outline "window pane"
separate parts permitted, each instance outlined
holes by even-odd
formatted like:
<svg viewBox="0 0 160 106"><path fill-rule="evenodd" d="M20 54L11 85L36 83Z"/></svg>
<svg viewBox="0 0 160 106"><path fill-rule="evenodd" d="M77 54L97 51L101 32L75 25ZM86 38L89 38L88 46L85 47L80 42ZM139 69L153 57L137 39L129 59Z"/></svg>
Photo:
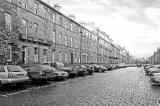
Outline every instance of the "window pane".
<svg viewBox="0 0 160 106"><path fill-rule="evenodd" d="M69 36L65 35L65 44L67 47L68 43L68 37Z"/></svg>
<svg viewBox="0 0 160 106"><path fill-rule="evenodd" d="M34 28L35 32L37 32L38 26L38 24L34 23Z"/></svg>
<svg viewBox="0 0 160 106"><path fill-rule="evenodd" d="M59 43L62 44L62 33L60 33L59 36Z"/></svg>
<svg viewBox="0 0 160 106"><path fill-rule="evenodd" d="M55 62L55 54L56 53L52 52L52 62Z"/></svg>
<svg viewBox="0 0 160 106"><path fill-rule="evenodd" d="M60 53L59 56L59 62L62 62L62 53Z"/></svg>
<svg viewBox="0 0 160 106"><path fill-rule="evenodd" d="M75 37L75 48L77 48L77 39Z"/></svg>
<svg viewBox="0 0 160 106"><path fill-rule="evenodd" d="M7 66L8 72L23 72L26 71L22 68L18 66Z"/></svg>
<svg viewBox="0 0 160 106"><path fill-rule="evenodd" d="M67 55L68 56L66 52L65 54L65 62L67 62L67 57L68 59Z"/></svg>
<svg viewBox="0 0 160 106"><path fill-rule="evenodd" d="M44 18L47 19L47 11L48 11L45 7L44 10L45 11L44 14Z"/></svg>
<svg viewBox="0 0 160 106"><path fill-rule="evenodd" d="M53 15L52 21L55 22L56 16L56 14L54 12Z"/></svg>
<svg viewBox="0 0 160 106"><path fill-rule="evenodd" d="M38 3L34 3L34 13L38 15Z"/></svg>
<svg viewBox="0 0 160 106"><path fill-rule="evenodd" d="M73 31L73 24L71 22L71 31Z"/></svg>
<svg viewBox="0 0 160 106"><path fill-rule="evenodd" d="M22 20L22 29L24 34L27 35L28 33L28 25L27 20L23 19Z"/></svg>
<svg viewBox="0 0 160 106"><path fill-rule="evenodd" d="M71 36L71 47L73 47L73 38Z"/></svg>
<svg viewBox="0 0 160 106"><path fill-rule="evenodd" d="M55 42L55 31L50 32L52 33L52 40L54 44Z"/></svg>
<svg viewBox="0 0 160 106"><path fill-rule="evenodd" d="M6 13L5 12L5 16L6 28L7 30L11 31L12 27L11 26L12 20L12 16L10 14Z"/></svg>
<svg viewBox="0 0 160 106"><path fill-rule="evenodd" d="M63 19L64 18L60 17L60 25L63 26Z"/></svg>
<svg viewBox="0 0 160 106"><path fill-rule="evenodd" d="M39 50L39 49L35 47L34 50L34 62L38 62Z"/></svg>
<svg viewBox="0 0 160 106"><path fill-rule="evenodd" d="M47 50L45 49L43 49L43 62L47 62Z"/></svg>

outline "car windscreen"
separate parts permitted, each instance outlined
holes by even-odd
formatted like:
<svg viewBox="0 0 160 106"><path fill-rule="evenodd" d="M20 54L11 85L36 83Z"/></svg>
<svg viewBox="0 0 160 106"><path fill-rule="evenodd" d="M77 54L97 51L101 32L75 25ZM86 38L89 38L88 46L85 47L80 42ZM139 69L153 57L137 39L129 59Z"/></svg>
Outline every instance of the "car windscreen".
<svg viewBox="0 0 160 106"><path fill-rule="evenodd" d="M53 68L47 65L39 65L39 70L42 71L51 71L55 68Z"/></svg>
<svg viewBox="0 0 160 106"><path fill-rule="evenodd" d="M82 68L86 68L86 66L82 65L81 66Z"/></svg>
<svg viewBox="0 0 160 106"><path fill-rule="evenodd" d="M64 65L61 63L57 63L57 67L60 68L64 68Z"/></svg>
<svg viewBox="0 0 160 106"><path fill-rule="evenodd" d="M24 72L26 71L22 68L18 66L7 66L8 72Z"/></svg>
<svg viewBox="0 0 160 106"><path fill-rule="evenodd" d="M49 65L49 63L43 63L43 65Z"/></svg>

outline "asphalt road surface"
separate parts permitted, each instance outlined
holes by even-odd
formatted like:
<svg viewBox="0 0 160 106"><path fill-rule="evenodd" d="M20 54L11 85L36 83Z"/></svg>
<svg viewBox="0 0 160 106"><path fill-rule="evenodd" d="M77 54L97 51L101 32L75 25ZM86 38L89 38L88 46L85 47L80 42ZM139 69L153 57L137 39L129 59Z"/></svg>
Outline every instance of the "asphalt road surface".
<svg viewBox="0 0 160 106"><path fill-rule="evenodd" d="M94 73L94 75L82 77L73 78L65 81L60 81L56 82L54 81L46 84L28 85L20 87L20 86L7 87L0 90L0 106L153 106L157 105L157 101L160 97L160 86L158 85L154 85L150 82L149 77L144 74L144 72L143 68L130 67L128 68L118 69L113 71L109 71L104 73Z"/></svg>

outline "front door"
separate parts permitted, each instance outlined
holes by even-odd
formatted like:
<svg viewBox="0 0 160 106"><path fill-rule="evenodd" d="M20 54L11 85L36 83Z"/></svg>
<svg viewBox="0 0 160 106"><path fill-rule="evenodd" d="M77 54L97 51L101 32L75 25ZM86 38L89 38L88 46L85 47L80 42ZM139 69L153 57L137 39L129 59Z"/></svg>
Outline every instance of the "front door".
<svg viewBox="0 0 160 106"><path fill-rule="evenodd" d="M71 64L73 64L73 53L71 53Z"/></svg>
<svg viewBox="0 0 160 106"><path fill-rule="evenodd" d="M22 48L22 63L25 64L27 63L27 49L24 45Z"/></svg>

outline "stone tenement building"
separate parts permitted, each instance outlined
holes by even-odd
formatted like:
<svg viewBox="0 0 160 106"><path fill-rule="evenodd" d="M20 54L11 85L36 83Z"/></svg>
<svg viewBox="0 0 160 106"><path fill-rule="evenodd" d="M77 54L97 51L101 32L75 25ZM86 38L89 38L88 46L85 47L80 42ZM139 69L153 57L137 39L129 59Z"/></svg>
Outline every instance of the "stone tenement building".
<svg viewBox="0 0 160 106"><path fill-rule="evenodd" d="M33 63L37 63L52 62L57 61L62 62L66 64L79 63L109 63L111 44L106 43L103 41L105 38L101 36L103 34L95 33L84 27L70 18L66 16L60 12L44 2L40 0L0 0L0 28L6 28L7 30L14 31L17 26L20 30L20 46L19 44L20 52L20 59L24 64ZM10 59L12 62L12 51L10 51ZM115 52L118 53L120 52Z"/></svg>
<svg viewBox="0 0 160 106"><path fill-rule="evenodd" d="M155 51L151 57L148 57L148 63L153 64L160 64L160 47L158 47L156 51Z"/></svg>

